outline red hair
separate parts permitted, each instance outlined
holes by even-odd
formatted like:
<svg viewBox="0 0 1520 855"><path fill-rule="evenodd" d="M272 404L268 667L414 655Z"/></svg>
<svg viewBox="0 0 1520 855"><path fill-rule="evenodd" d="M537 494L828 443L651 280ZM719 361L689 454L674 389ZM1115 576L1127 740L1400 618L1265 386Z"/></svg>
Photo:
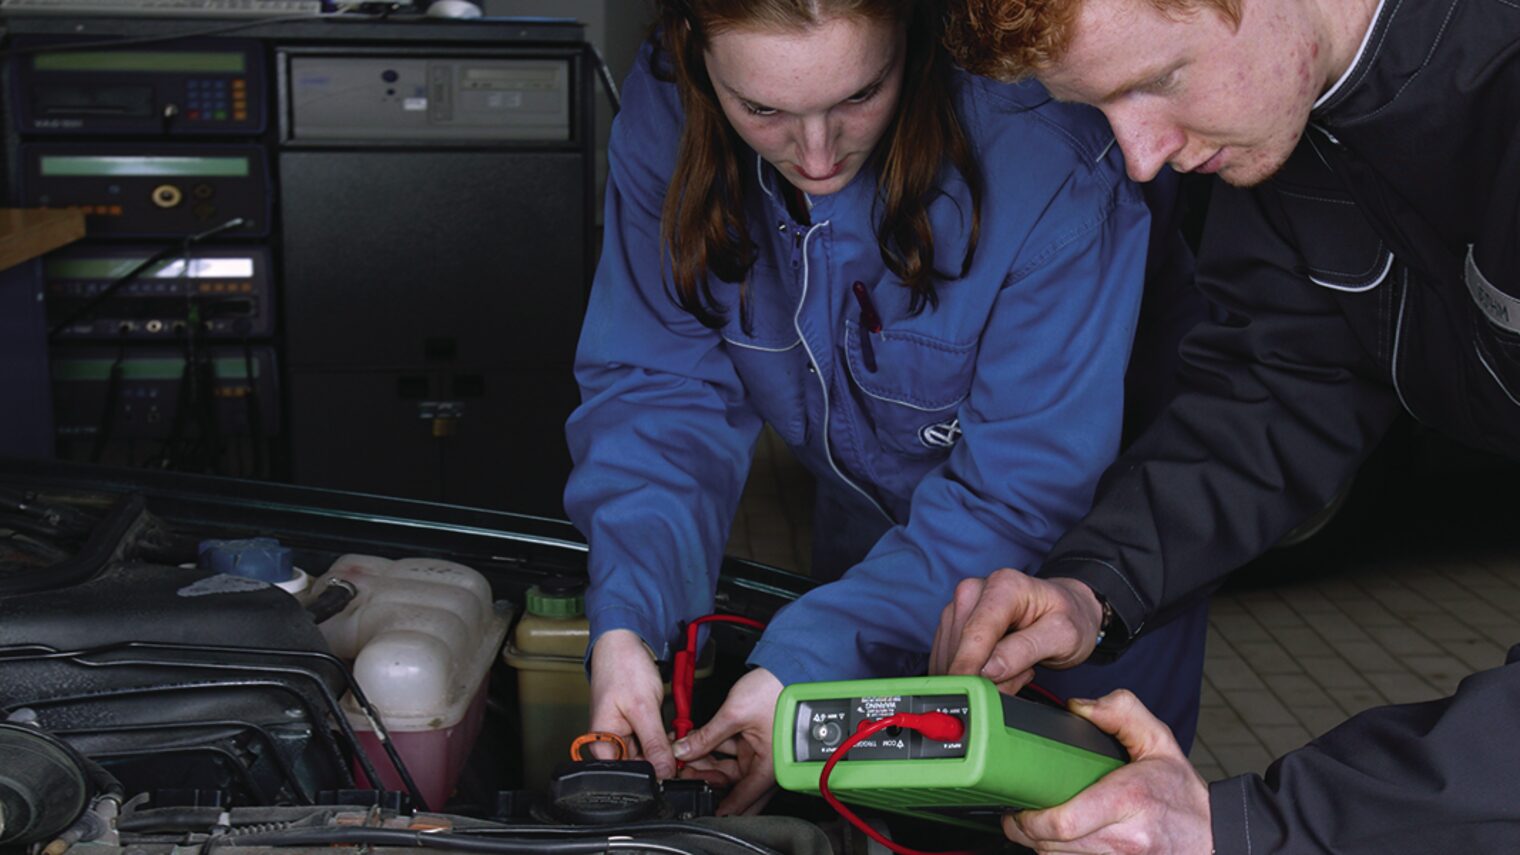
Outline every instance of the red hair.
<svg viewBox="0 0 1520 855"><path fill-rule="evenodd" d="M945 45L958 62L970 72L1002 80L1016 80L1036 73L1060 61L1070 46L1073 24L1083 0L947 0ZM1205 9L1214 11L1236 27L1240 24L1242 0L1148 0L1163 15L1174 17Z"/></svg>

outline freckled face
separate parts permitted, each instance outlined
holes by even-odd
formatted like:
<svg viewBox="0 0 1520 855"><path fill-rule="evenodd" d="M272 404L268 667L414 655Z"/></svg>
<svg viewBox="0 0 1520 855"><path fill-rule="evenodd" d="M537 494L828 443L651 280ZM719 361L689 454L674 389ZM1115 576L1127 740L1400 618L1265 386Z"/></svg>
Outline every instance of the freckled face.
<svg viewBox="0 0 1520 855"><path fill-rule="evenodd" d="M1327 54L1299 0L1244 0L1241 26L1236 30L1215 11L1203 8L1163 15L1146 0L1086 0L1078 14L1070 49L1062 61L1038 76L1058 99L1089 103L1103 110L1125 155L1128 174L1135 180L1150 180L1168 162L1179 171L1214 173L1235 186L1251 186L1267 179L1282 166L1302 136L1313 102L1329 83Z"/></svg>
<svg viewBox="0 0 1520 855"><path fill-rule="evenodd" d="M901 91L906 37L899 25L852 17L831 18L809 29L781 31L736 28L711 37L704 58L722 109L740 137L802 191L815 195L829 194L844 188L860 170L895 115Z"/></svg>

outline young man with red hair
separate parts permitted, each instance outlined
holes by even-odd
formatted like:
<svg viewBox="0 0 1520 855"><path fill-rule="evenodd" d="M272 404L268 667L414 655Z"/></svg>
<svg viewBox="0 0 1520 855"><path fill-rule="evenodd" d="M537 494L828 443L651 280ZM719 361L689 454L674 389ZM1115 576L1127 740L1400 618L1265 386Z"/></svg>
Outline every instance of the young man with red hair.
<svg viewBox="0 0 1520 855"><path fill-rule="evenodd" d="M1008 689L1024 683L1034 665L1072 666L1099 652L1114 655L1327 504L1342 489L1401 410L1470 446L1520 457L1520 3L1502 0L949 0L949 45L967 69L1000 77L1037 76L1055 98L1093 104L1107 116L1132 178L1148 181L1164 168L1217 175L1198 267L1200 285L1221 314L1184 341L1184 389L1157 423L1107 472L1091 513L1057 543L1034 576L1008 570L962 584L942 616L931 664L941 671L984 674ZM1159 723L1124 692L1073 706L1127 743L1136 760L1063 807L1008 818L1009 836L1045 852L1492 852L1513 850L1520 837L1520 803L1513 795L1520 748L1511 734L1520 716L1520 663L1469 678L1454 696L1436 703L1372 710L1278 761L1269 772L1205 785Z"/></svg>

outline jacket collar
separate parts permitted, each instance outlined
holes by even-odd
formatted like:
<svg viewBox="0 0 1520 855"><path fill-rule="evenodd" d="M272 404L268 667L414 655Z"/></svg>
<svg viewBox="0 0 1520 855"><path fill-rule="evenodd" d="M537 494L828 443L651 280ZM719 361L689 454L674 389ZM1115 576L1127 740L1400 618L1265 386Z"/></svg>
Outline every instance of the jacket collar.
<svg viewBox="0 0 1520 855"><path fill-rule="evenodd" d="M1312 108L1312 112L1329 111L1342 100L1343 93L1355 87L1355 81L1364 81L1368 68L1371 64L1371 57L1377 53L1376 49L1368 50L1375 33L1386 34L1387 25L1384 12L1388 5L1387 0L1379 0L1378 6L1374 12L1371 23L1365 33L1349 67L1331 87L1317 99Z"/></svg>
<svg viewBox="0 0 1520 855"><path fill-rule="evenodd" d="M1311 116L1313 122L1346 126L1377 116L1402 96L1419 91L1422 73L1444 55L1441 49L1458 37L1448 25L1463 0L1381 0L1350 69L1314 105Z"/></svg>

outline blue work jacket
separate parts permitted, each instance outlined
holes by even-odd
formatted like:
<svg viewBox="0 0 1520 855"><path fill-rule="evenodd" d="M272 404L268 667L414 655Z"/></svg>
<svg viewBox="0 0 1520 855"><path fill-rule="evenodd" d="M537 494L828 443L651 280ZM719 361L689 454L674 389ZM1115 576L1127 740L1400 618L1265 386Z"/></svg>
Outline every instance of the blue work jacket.
<svg viewBox="0 0 1520 855"><path fill-rule="evenodd" d="M941 610L959 580L1008 566L1034 571L1053 542L1087 510L1099 475L1116 455L1120 439L1125 377L1145 276L1150 214L1099 112L1053 101L1036 82L1008 85L957 72L951 92L984 174L981 234L969 275L941 283L938 306L911 313L909 291L884 267L875 233L877 173L870 163L841 192L811 198L811 224L794 222L780 192L784 179L756 153L743 148L745 220L759 253L746 288L748 323L741 322L739 285L713 280L712 291L727 312L723 328L711 329L678 306L661 260L660 216L684 118L675 87L649 73L647 48L627 81L609 147L604 246L575 362L583 401L566 426L575 464L565 495L566 509L590 545L588 610L593 639L611 628L629 628L664 658L681 622L711 611L720 562L762 422L771 425L824 487L850 495L886 529L872 550L840 580L813 590L778 613L750 658L786 682L921 672ZM958 273L970 233L971 196L960 175L948 167L930 211L938 269ZM862 282L882 326L872 333L851 286Z"/></svg>

